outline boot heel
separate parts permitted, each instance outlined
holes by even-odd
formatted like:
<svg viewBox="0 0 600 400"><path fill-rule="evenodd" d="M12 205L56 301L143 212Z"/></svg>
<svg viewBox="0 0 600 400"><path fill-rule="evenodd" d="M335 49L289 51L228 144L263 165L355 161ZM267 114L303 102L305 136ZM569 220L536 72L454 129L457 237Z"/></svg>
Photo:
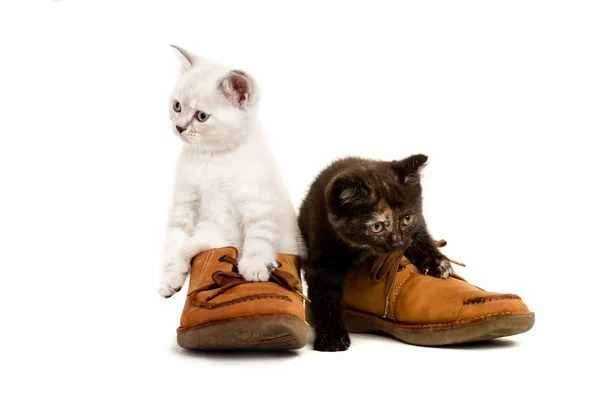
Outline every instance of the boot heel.
<svg viewBox="0 0 600 400"><path fill-rule="evenodd" d="M347 313L344 313L344 319L345 325L348 332L355 333L367 333L380 332L381 330L376 322L371 320L370 318L366 318Z"/></svg>

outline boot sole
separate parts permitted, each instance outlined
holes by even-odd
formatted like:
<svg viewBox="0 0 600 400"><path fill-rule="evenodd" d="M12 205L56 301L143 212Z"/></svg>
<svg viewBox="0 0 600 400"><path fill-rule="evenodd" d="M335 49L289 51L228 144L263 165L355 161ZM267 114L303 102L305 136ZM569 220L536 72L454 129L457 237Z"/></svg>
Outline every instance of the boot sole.
<svg viewBox="0 0 600 400"><path fill-rule="evenodd" d="M344 310L344 320L348 331L354 333L385 333L391 335L404 342L411 344L425 346L439 346L484 341L518 334L526 332L532 328L535 322L535 313L521 313L517 314L492 316L475 320L467 323L457 323L426 325L413 325L396 323L367 314L352 310Z"/></svg>
<svg viewBox="0 0 600 400"><path fill-rule="evenodd" d="M185 330L177 333L177 342L182 348L200 350L285 350L298 349L304 347L307 341L307 325L297 318L289 316L262 316L262 317L228 320Z"/></svg>

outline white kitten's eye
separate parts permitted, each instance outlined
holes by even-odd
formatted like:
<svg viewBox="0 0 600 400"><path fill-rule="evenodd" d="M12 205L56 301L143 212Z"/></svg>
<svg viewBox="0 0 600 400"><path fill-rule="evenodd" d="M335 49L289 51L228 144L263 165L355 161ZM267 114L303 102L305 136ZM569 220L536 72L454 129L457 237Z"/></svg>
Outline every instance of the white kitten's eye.
<svg viewBox="0 0 600 400"><path fill-rule="evenodd" d="M174 101L173 105L173 109L174 111L179 113L181 110L181 105L178 101Z"/></svg>
<svg viewBox="0 0 600 400"><path fill-rule="evenodd" d="M195 115L195 118L200 122L205 122L209 117L210 116L206 113L202 111L198 111Z"/></svg>

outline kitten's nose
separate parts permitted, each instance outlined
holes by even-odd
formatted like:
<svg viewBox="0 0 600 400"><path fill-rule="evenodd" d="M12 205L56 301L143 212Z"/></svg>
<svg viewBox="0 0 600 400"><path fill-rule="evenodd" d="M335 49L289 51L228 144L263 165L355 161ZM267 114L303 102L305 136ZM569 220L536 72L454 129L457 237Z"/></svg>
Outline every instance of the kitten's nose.
<svg viewBox="0 0 600 400"><path fill-rule="evenodd" d="M402 237L396 236L394 236L393 240L393 244L396 249L402 248L403 246L403 242Z"/></svg>
<svg viewBox="0 0 600 400"><path fill-rule="evenodd" d="M185 129L185 128L178 126L176 126L177 131L180 133L182 133Z"/></svg>

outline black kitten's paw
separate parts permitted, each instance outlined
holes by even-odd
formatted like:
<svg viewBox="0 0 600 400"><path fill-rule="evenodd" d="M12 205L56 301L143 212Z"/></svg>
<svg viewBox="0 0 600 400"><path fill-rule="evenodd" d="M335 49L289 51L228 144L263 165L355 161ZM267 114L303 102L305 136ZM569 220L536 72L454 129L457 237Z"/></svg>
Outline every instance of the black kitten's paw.
<svg viewBox="0 0 600 400"><path fill-rule="evenodd" d="M430 266L425 266L422 268L422 272L427 275L429 275L444 279L448 278L448 277L454 273L452 267L448 258L444 256L441 256L436 258L434 262L432 262Z"/></svg>
<svg viewBox="0 0 600 400"><path fill-rule="evenodd" d="M346 331L338 333L317 333L314 343L314 350L328 352L344 351L348 349L350 345L350 339L348 333Z"/></svg>

